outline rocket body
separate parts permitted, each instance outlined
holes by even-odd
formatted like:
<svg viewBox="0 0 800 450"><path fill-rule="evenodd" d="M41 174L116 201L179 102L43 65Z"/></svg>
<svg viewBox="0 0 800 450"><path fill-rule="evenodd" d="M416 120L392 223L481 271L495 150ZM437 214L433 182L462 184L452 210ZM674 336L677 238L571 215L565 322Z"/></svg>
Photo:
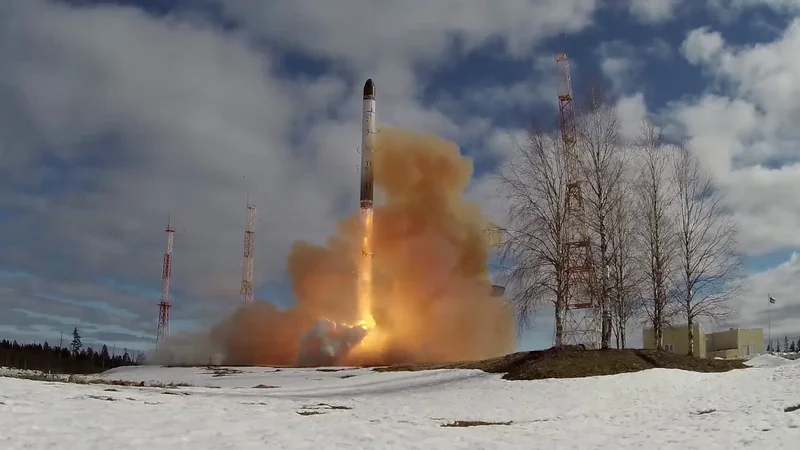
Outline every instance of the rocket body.
<svg viewBox="0 0 800 450"><path fill-rule="evenodd" d="M373 205L373 167L374 137L376 133L376 91L375 86L372 80L368 79L364 85L362 111L362 129L361 152L361 166L360 207L363 209L370 209Z"/></svg>

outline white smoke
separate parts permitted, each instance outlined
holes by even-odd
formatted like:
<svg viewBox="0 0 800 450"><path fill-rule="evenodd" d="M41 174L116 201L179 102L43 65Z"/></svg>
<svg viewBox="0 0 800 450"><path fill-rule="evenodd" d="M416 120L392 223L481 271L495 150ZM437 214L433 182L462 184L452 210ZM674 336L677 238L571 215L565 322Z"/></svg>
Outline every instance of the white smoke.
<svg viewBox="0 0 800 450"><path fill-rule="evenodd" d="M344 325L338 325L334 322L326 319L319 319L310 330L301 337L300 349L298 361L299 366L308 367L337 365L337 361L342 361L349 351L366 336L367 330L359 326L351 327Z"/></svg>

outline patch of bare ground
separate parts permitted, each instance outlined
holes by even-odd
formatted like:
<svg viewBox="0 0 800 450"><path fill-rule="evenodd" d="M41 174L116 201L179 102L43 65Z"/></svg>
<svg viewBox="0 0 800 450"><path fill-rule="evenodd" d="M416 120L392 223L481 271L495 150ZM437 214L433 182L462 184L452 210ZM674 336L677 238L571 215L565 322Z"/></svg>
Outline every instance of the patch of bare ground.
<svg viewBox="0 0 800 450"><path fill-rule="evenodd" d="M512 421L504 422L496 422L474 421L456 421L447 423L441 425L441 427L467 427L484 426L503 425L501 426L511 425Z"/></svg>
<svg viewBox="0 0 800 450"><path fill-rule="evenodd" d="M491 373L504 373L503 378L509 380L529 380L553 378L576 378L609 375L634 372L655 368L677 369L698 372L724 372L736 369L748 368L741 360L711 360L661 351L636 349L620 349L588 350L579 345L538 351L520 352L481 361L472 361L438 364L406 364L375 368L378 372L431 370L442 369L476 369Z"/></svg>
<svg viewBox="0 0 800 450"><path fill-rule="evenodd" d="M324 414L326 410L351 410L352 408L347 406L337 405L333 405L325 403L318 403L315 405L306 405L302 407L302 410L298 411L297 410L297 414L305 416Z"/></svg>

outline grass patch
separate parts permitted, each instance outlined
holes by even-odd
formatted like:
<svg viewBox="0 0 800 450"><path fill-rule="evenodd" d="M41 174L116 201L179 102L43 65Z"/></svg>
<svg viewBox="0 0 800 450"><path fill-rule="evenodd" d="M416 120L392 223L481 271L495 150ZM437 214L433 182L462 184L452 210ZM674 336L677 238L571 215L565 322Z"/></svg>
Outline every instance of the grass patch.
<svg viewBox="0 0 800 450"><path fill-rule="evenodd" d="M588 350L581 346L571 346L538 351L520 352L481 361L469 361L450 363L409 364L375 368L379 372L432 370L441 369L476 369L491 373L504 373L503 378L509 380L528 380L554 378L574 378L609 375L634 372L655 368L677 369L698 372L723 372L735 369L747 368L741 360L710 360L656 350L622 349Z"/></svg>
<svg viewBox="0 0 800 450"><path fill-rule="evenodd" d="M208 370L213 374L212 377L220 377L243 373L243 371L241 370L229 368L209 368Z"/></svg>
<svg viewBox="0 0 800 450"><path fill-rule="evenodd" d="M92 395L88 395L87 398L95 399L99 400L110 401L115 401L118 400L114 398L109 396L102 396Z"/></svg>
<svg viewBox="0 0 800 450"><path fill-rule="evenodd" d="M464 427L487 426L497 426L495 425L504 426L511 425L512 423L511 421L503 422L497 422L475 421L456 421L447 423L441 425L441 427Z"/></svg>
<svg viewBox="0 0 800 450"><path fill-rule="evenodd" d="M319 403L315 405L307 405L303 406L301 411L297 411L297 414L305 416L324 414L324 410L351 410L352 408L347 406L337 405L333 405L325 403Z"/></svg>
<svg viewBox="0 0 800 450"><path fill-rule="evenodd" d="M303 409L308 410L318 410L322 409L337 410L350 410L354 408L346 406L337 405L333 405L325 403L319 403L315 405L309 405L303 406Z"/></svg>
<svg viewBox="0 0 800 450"><path fill-rule="evenodd" d="M784 408L784 412L792 412L800 410L800 404L797 405Z"/></svg>
<svg viewBox="0 0 800 450"><path fill-rule="evenodd" d="M338 405L332 405L324 403L319 403L318 406L322 408L325 408L335 410L350 410L354 408L346 406Z"/></svg>

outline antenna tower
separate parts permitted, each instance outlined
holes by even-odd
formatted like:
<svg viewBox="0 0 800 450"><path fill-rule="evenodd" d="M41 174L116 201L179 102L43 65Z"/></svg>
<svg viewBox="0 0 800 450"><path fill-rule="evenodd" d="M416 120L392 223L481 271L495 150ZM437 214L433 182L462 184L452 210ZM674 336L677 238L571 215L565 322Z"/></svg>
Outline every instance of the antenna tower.
<svg viewBox="0 0 800 450"><path fill-rule="evenodd" d="M564 313L563 344L570 345L582 344L589 348L599 348L599 339L600 309L591 290L593 275L590 241L584 215L582 184L580 172L580 161L576 146L577 135L569 61L566 54L555 55L556 67L559 73L558 88L559 110L559 119L565 154L566 174L565 214L567 265L565 272L565 285L566 299Z"/></svg>
<svg viewBox="0 0 800 450"><path fill-rule="evenodd" d="M251 204L248 196L247 208L248 212L248 222L247 229L244 236L243 269L243 275L240 293L242 296L242 304L246 306L252 304L254 300L253 281L254 240L255 234L256 206Z"/></svg>
<svg viewBox="0 0 800 450"><path fill-rule="evenodd" d="M159 304L159 312L158 331L156 345L156 353L159 355L164 355L168 352L169 346L169 314L171 306L169 294L171 277L171 267L174 231L171 225L171 216L168 220L166 231L168 235L167 248L163 258L162 275L162 288L161 301Z"/></svg>

